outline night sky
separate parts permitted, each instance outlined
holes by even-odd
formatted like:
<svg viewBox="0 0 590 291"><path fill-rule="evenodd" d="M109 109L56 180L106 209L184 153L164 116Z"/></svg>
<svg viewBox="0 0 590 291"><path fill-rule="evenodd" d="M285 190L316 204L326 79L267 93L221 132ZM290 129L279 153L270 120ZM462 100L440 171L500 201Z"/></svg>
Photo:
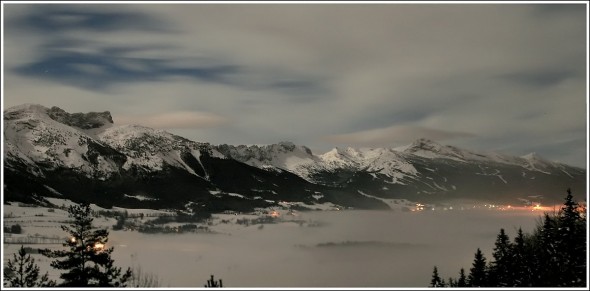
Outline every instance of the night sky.
<svg viewBox="0 0 590 291"><path fill-rule="evenodd" d="M586 168L587 143L586 4L197 4L3 4L4 48L3 76L4 80L3 103L4 108L24 103L37 103L48 107L58 106L69 112L111 111L115 124L133 123L167 130L193 140L218 144L265 144L288 141L307 146L319 154L333 147L398 147L423 137L443 143L480 151L496 151L513 155L535 152L545 158Z"/></svg>

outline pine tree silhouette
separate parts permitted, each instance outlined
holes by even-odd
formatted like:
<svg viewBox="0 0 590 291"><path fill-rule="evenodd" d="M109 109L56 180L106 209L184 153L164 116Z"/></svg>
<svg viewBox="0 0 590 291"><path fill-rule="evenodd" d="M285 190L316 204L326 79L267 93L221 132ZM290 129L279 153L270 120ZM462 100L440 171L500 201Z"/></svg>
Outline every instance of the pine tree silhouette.
<svg viewBox="0 0 590 291"><path fill-rule="evenodd" d="M217 288L222 288L223 286L222 281L220 278L218 281L214 280L214 275L211 275L211 277L208 281L207 279L207 284L203 286L207 288L219 287Z"/></svg>
<svg viewBox="0 0 590 291"><path fill-rule="evenodd" d="M474 261L470 270L470 273L468 277L468 282L469 286L474 287L486 287L487 283L486 260L480 249L478 248L475 254Z"/></svg>
<svg viewBox="0 0 590 291"><path fill-rule="evenodd" d="M5 268L4 269L4 275L5 287L51 287L55 286L55 282L48 279L48 273L46 273L39 279L39 268L37 264L35 264L35 259L30 256L30 254L27 254L22 244L17 254L13 254L13 260L9 259Z"/></svg>
<svg viewBox="0 0 590 291"><path fill-rule="evenodd" d="M506 234L504 229L501 229L497 237L493 251L492 255L494 259L493 260L490 265L489 276L488 280L498 287L505 287L513 285L512 278L512 272L510 263L512 259L511 256L511 249L512 247L509 238Z"/></svg>
<svg viewBox="0 0 590 291"><path fill-rule="evenodd" d="M460 275L457 281L457 287L468 287L464 268L461 268L460 271Z"/></svg>
<svg viewBox="0 0 590 291"><path fill-rule="evenodd" d="M433 273L431 281L430 287L443 287L444 285L440 277L439 278L438 270L436 266L434 266Z"/></svg>
<svg viewBox="0 0 590 291"><path fill-rule="evenodd" d="M531 269L532 257L532 251L530 246L526 243L524 234L521 227L519 228L513 244L511 255L510 267L510 271L512 275L512 287L532 287Z"/></svg>
<svg viewBox="0 0 590 291"><path fill-rule="evenodd" d="M579 205L574 200L570 189L567 189L567 195L565 199L564 206L562 207L559 215L557 232L558 244L561 259L559 265L561 275L560 282L563 286L585 286L585 279L586 253L586 245L585 240L586 224L578 210Z"/></svg>
<svg viewBox="0 0 590 291"><path fill-rule="evenodd" d="M513 243L510 242L508 237L502 228L496 239L493 255L493 260L488 266L480 249L478 247L467 281L463 268L460 272L460 277L456 280L448 280L459 287L584 287L587 281L586 276L587 257L586 246L587 227L586 222L586 209L574 201L570 190L568 189L564 204L559 213L545 213L537 227L531 235L525 235L520 227Z"/></svg>
<svg viewBox="0 0 590 291"><path fill-rule="evenodd" d="M57 259L51 262L51 267L61 270L66 270L66 272L61 274L60 278L64 280L60 286L69 287L125 287L125 282L132 276L131 269L128 268L126 272L122 274L121 269L114 266L114 261L111 257L114 248L105 248L108 241L108 231L105 229L97 229L92 226L93 219L91 209L88 203L83 203L79 206L70 206L68 210L68 216L74 219L73 223L69 225L62 225L62 229L69 233L70 237L63 245L70 250L57 250L53 251L48 249L41 251L42 255Z"/></svg>

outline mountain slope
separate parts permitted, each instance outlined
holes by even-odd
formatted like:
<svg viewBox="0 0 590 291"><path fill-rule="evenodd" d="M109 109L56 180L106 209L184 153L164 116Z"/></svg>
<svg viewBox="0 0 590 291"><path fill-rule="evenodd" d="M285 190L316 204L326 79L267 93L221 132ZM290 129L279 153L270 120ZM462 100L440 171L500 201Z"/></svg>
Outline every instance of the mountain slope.
<svg viewBox="0 0 590 291"><path fill-rule="evenodd" d="M337 188L342 192L361 192L374 197L389 199L406 199L425 202L438 202L450 199L480 199L499 202L513 202L529 196L544 196L544 202L561 202L563 189L570 187L576 192L583 193L586 179L585 170L563 164L548 161L535 154L518 157L491 152L487 153L476 152L440 144L426 139L419 139L409 145L399 148L375 148L369 149L335 148L321 155L315 155L305 147L286 143L264 146L220 146L219 151L237 160L262 169L276 169L292 172L313 183Z"/></svg>
<svg viewBox="0 0 590 291"><path fill-rule="evenodd" d="M499 202L514 202L532 195L542 195L547 202L559 202L565 188L571 187L574 192L583 193L586 180L586 170L548 161L535 154L517 157L494 153L480 153L421 139L407 146L393 149L385 148L364 149L337 148L320 155L313 154L309 148L286 142L262 146L211 145L207 143L194 141L163 131L136 125L115 126L109 112L69 113L57 107L49 108L32 104L25 104L4 110L4 181L5 199L33 202L42 201L44 196L58 196L78 200L88 200L107 206L114 205L131 207L170 208L182 209L190 205L206 211L243 210L279 204L285 201L312 208L314 204L331 203L343 207L370 208L387 208L388 199L404 199L420 202L440 202L450 199L477 199Z"/></svg>
<svg viewBox="0 0 590 291"><path fill-rule="evenodd" d="M305 203L313 208L314 204L328 202L330 188L312 183L288 171L261 169L231 158L225 155L209 144L191 141L164 131L133 125L115 126L109 113L78 113L70 114L56 107L50 108L32 104L26 104L4 110L4 123L5 199L32 202L41 201L43 196L56 196L79 200L89 200L108 207L112 205L136 207L183 209L187 204L206 211L243 210L274 205L282 201ZM344 204L373 208L386 208L384 204L375 199L353 195L350 199L341 200ZM315 193L326 193L323 199L314 198ZM285 162L293 158L287 157Z"/></svg>
<svg viewBox="0 0 590 291"><path fill-rule="evenodd" d="M560 193L569 187L578 193L584 193L586 181L586 170L559 163L550 162L538 156L514 157L496 153L480 153L443 145L424 139L419 139L410 145L399 149L373 149L369 152L377 153L373 163L367 163L369 159L363 159L364 172L361 168L339 172L340 177L346 176L348 180L340 178L343 188L360 190L378 197L389 198L403 198L433 202L451 199L481 199L500 202L511 202L534 195L544 196L544 201L552 203L561 201ZM318 172L317 176L329 181L335 180L324 177L330 172Z"/></svg>

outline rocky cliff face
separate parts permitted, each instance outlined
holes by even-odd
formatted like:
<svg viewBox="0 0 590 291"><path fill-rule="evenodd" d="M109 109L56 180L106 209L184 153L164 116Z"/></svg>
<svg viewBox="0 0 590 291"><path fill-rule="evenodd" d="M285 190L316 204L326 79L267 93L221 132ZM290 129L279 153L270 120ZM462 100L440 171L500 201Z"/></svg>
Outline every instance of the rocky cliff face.
<svg viewBox="0 0 590 291"><path fill-rule="evenodd" d="M47 115L52 119L63 124L83 129L89 129L98 128L109 124L113 124L113 120L111 115L109 111L99 112L79 113L75 113L71 114L60 108L55 106L47 110Z"/></svg>

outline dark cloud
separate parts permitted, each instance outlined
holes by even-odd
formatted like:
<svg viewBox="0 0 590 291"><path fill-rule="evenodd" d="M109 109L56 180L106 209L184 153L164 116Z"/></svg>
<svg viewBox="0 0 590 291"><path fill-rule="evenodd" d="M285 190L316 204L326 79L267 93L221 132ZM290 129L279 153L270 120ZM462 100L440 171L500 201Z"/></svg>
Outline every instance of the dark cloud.
<svg viewBox="0 0 590 291"><path fill-rule="evenodd" d="M21 75L63 83L71 86L82 87L95 90L103 90L120 83L158 81L171 76L187 77L212 82L223 82L224 75L237 72L239 68L235 66L227 65L192 67L184 68L170 65L166 59L145 59L120 57L116 55L48 52L42 56L37 61L15 68L14 72Z"/></svg>
<svg viewBox="0 0 590 291"><path fill-rule="evenodd" d="M538 87L542 87L553 86L558 84L565 80L576 77L582 77L577 72L571 71L566 71L563 70L559 71L537 71L521 73L508 73L498 77L503 81L512 82L520 84L526 86Z"/></svg>
<svg viewBox="0 0 590 291"><path fill-rule="evenodd" d="M28 13L19 18L7 23L6 29L10 29L14 27L32 32L57 35L70 31L79 30L94 32L129 30L169 31L170 27L166 26L162 19L143 13L124 11L130 6L111 5L113 6L101 5L64 5L50 4L48 5L31 5Z"/></svg>
<svg viewBox="0 0 590 291"><path fill-rule="evenodd" d="M104 90L121 83L157 81L173 75L220 83L222 75L238 71L237 66L226 65L182 67L171 65L168 59L159 58L135 58L126 56L135 52L151 49L172 49L169 45L157 44L148 47L134 44L126 46L101 46L100 42L91 38L92 33L119 32L126 30L161 32L171 32L171 27L164 21L146 13L126 11L130 6L116 7L101 5L35 5L29 7L23 15L9 22L6 29L8 34L13 33L12 29L29 33L41 33L47 40L35 51L38 58L13 68L14 72L21 75L93 90ZM69 36L67 32L82 31L88 34L75 37ZM71 52L72 49L85 49L91 52Z"/></svg>
<svg viewBox="0 0 590 291"><path fill-rule="evenodd" d="M295 74L283 69L269 69L265 70L246 68L228 59L223 61L215 57L191 57L184 60L180 57L155 57L143 58L134 56L147 51L153 51L160 54L180 49L175 44L157 42L157 36L174 34L180 31L167 21L150 13L141 12L128 5L116 6L122 9L104 5L36 5L27 7L22 15L11 20L7 28L7 34L15 34L19 31L28 34L37 34L45 41L33 50L35 58L10 69L20 75L92 90L107 90L116 85L158 81L170 78L179 77L234 86L249 90L263 90L267 89L287 92L295 97L288 100L296 102L305 102L311 100L321 89L317 82L303 76ZM136 33L135 38L146 38L147 44L137 44L132 42L110 46L107 41L110 35L120 34L126 30L152 34L150 38ZM83 34L70 33L81 30Z"/></svg>
<svg viewBox="0 0 590 291"><path fill-rule="evenodd" d="M360 131L370 129L377 128L387 124L400 124L417 123L432 115L437 113L435 109L417 106L410 109L401 110L390 107L395 107L395 103L391 104L383 104L381 108L375 108L372 114L368 115L364 114L359 114L360 116L344 120L342 120L344 126L348 129L356 131Z"/></svg>
<svg viewBox="0 0 590 291"><path fill-rule="evenodd" d="M547 20L547 17L573 17L575 18L584 17L587 5L580 3L569 3L565 4L557 3L549 3L547 4L543 4L531 5L528 7L532 8L532 14L540 18Z"/></svg>

